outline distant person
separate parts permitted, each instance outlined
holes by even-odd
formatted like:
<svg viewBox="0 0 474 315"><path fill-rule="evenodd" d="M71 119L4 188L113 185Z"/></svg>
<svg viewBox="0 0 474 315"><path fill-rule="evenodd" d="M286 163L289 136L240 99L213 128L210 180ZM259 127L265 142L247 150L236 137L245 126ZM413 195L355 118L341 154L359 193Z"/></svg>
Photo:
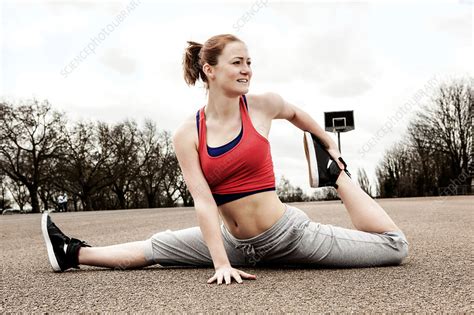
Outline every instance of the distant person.
<svg viewBox="0 0 474 315"><path fill-rule="evenodd" d="M342 267L361 267L399 265L408 254L408 243L404 234L381 207L356 184L351 180L335 143L317 123L305 112L274 93L248 94L252 73L250 58L245 43L232 35L226 34L212 37L203 45L190 41L183 58L185 82L193 86L200 78L205 83L208 94L207 104L187 118L173 136L175 151L187 185L193 198L199 226L175 231L162 231L143 241L100 247L91 247L83 241L65 236L46 213L42 217L42 227L51 264L55 271L63 271L81 264L113 268L135 268L158 264L165 266L213 266L216 272L207 282L231 283L232 278L241 284L243 279L256 279L256 276L234 268L232 266L300 265ZM273 164L268 136L273 119L285 119L303 131L309 131L318 137L322 144L316 147L317 164L325 166L318 169L319 187L331 186L336 188L357 230L348 229L314 222L301 209L282 203L276 194ZM278 73L283 68L275 66L275 76L291 76L293 73ZM219 214L224 222L219 226Z"/></svg>
<svg viewBox="0 0 474 315"><path fill-rule="evenodd" d="M60 212L64 211L63 210L63 203L64 201L62 193L61 192L57 198L58 210Z"/></svg>
<svg viewBox="0 0 474 315"><path fill-rule="evenodd" d="M68 198L67 193L65 193L64 192L63 197L62 207L65 213L66 212L68 211Z"/></svg>

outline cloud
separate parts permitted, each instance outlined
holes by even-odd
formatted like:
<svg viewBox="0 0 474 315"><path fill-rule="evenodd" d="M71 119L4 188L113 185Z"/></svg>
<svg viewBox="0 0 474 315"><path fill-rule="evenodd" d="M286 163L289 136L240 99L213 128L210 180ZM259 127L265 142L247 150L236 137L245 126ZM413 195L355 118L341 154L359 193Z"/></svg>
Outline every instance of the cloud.
<svg viewBox="0 0 474 315"><path fill-rule="evenodd" d="M6 13L1 17L6 19L2 23L4 39L2 44L2 48L14 52L23 52L27 49L41 49L48 45L52 44L59 46L57 42L51 44L50 39L52 38L64 40L61 36L65 35L76 34L86 29L85 17L80 14L57 14L47 11L40 5L31 4L19 2L12 6L8 1L3 10ZM11 12L22 12L21 17ZM51 2L58 5L63 2Z"/></svg>
<svg viewBox="0 0 474 315"><path fill-rule="evenodd" d="M105 51L105 53L100 57L100 61L107 67L118 72L119 73L124 75L133 74L136 70L136 60L129 58L127 54L122 49L118 48L110 48Z"/></svg>
<svg viewBox="0 0 474 315"><path fill-rule="evenodd" d="M113 1L105 1L101 2L97 1L91 1L79 0L81 1L73 0L63 0L59 1L46 1L42 3L43 6L55 14L63 14L66 12L71 12L71 10L80 10L84 11L101 10L110 13L116 13L124 7L129 1L121 1L117 0Z"/></svg>
<svg viewBox="0 0 474 315"><path fill-rule="evenodd" d="M450 36L461 39L467 43L465 44L472 43L472 11L470 12L465 12L461 13L453 14L449 16L439 16L431 17L428 23L429 28L434 31L441 33L446 33Z"/></svg>
<svg viewBox="0 0 474 315"><path fill-rule="evenodd" d="M98 7L99 3L95 3L91 1L45 1L44 6L50 9L55 13L59 13L57 12L64 9L74 8L72 9L93 9Z"/></svg>
<svg viewBox="0 0 474 315"><path fill-rule="evenodd" d="M306 4L285 4L280 3L269 5L268 10L272 10L274 15L283 19L278 32L273 25L256 22L262 35L254 38L255 42L251 42L259 50L255 54L260 73L263 79L275 81L286 81L290 78L306 81L313 81L315 86L323 93L333 97L350 97L367 92L378 78L380 70L377 66L377 59L372 51L368 38L368 25L365 21L368 13L368 7L362 4L342 5L314 4L310 6Z"/></svg>
<svg viewBox="0 0 474 315"><path fill-rule="evenodd" d="M354 3L288 3L270 2L235 34L248 44L254 71L250 93L277 92L287 100L305 110L322 126L324 111L355 110L356 130L341 135L343 155L355 175L358 166L363 166L371 177L374 173L374 168L386 148L401 138L407 120L401 121L392 132L387 134L363 157L357 152L415 92L436 72L457 74L464 70L472 55L472 40L460 40L471 32L472 21L468 15L445 13L434 4L437 14L427 11L425 6L412 8L408 3L397 6L398 10ZM4 65L3 72L5 95L18 97L34 95L49 99L55 108L66 111L71 120L78 118L115 122L130 118L140 122L147 118L156 121L160 129L174 130L187 117L195 115L196 110L206 104L207 98L203 88L187 87L183 79L181 61L187 39L201 42L218 33L235 33L233 25L250 7L249 2L230 5L169 3L145 1L83 63L66 80L58 73L87 43L89 39L114 18L127 2L62 1L48 2L41 6L12 2L4 9L6 41L2 43ZM302 144L302 132L287 121L274 121L270 138L276 174L285 176L305 190L309 188ZM449 58L437 49L426 49L420 39L448 47L455 57ZM410 19L403 20L409 10ZM423 21L425 27L419 27L419 20ZM418 66L423 60L425 68ZM337 136L329 134L336 142Z"/></svg>

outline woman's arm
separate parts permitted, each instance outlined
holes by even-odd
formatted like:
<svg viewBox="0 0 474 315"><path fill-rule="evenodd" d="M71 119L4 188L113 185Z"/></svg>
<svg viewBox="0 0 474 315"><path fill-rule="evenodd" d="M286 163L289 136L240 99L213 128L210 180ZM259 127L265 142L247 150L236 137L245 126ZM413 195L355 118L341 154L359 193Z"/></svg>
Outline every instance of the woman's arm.
<svg viewBox="0 0 474 315"><path fill-rule="evenodd" d="M195 120L193 119L184 123L177 130L173 136L173 143L177 158L184 177L187 187L193 198L198 222L205 242L210 252L214 267L216 271L213 277L208 280L208 284L215 281L220 285L224 279L226 284L230 284L232 276L237 282L242 283L242 278L251 279L256 279L255 275L249 274L231 267L224 245L220 229L218 209L206 180L201 169L197 147L197 133Z"/></svg>
<svg viewBox="0 0 474 315"><path fill-rule="evenodd" d="M224 265L230 265L222 240L217 206L213 198L209 187L201 170L197 149L190 132L196 133L195 126L193 131L189 130L185 123L176 131L173 137L173 143L178 161L188 188L193 198L198 222L205 241L209 249L215 269Z"/></svg>
<svg viewBox="0 0 474 315"><path fill-rule="evenodd" d="M341 155L335 142L319 125L310 115L298 107L287 102L279 95L275 93L266 93L262 95L263 107L271 119L286 119L303 131L308 131L315 135L321 141L333 158L339 165L341 169L346 168L338 159Z"/></svg>

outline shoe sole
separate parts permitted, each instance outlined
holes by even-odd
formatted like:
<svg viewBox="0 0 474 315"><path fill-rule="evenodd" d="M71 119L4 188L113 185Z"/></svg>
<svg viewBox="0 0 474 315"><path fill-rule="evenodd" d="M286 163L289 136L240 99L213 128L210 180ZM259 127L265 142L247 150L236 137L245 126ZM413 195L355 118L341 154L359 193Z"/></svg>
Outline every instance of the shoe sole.
<svg viewBox="0 0 474 315"><path fill-rule="evenodd" d="M61 272L61 270L57 261L49 235L47 225L47 219L49 215L48 213L43 213L41 223L42 233L45 241L48 254L49 261L52 267L55 272Z"/></svg>
<svg viewBox="0 0 474 315"><path fill-rule="evenodd" d="M319 174L318 165L315 152L314 143L311 132L304 131L304 144L305 154L308 165L310 186L314 188L319 188Z"/></svg>

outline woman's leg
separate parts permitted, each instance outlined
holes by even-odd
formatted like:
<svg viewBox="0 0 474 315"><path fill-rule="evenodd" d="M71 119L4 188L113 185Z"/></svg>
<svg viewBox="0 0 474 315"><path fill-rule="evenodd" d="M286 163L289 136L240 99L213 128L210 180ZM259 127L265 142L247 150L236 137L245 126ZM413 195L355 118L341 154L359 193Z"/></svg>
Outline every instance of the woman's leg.
<svg viewBox="0 0 474 315"><path fill-rule="evenodd" d="M212 266L213 264L210 254L199 227L198 226L175 231L168 230L157 233L147 240L102 247L81 247L78 258L79 264L118 269L122 269L140 268L158 263L163 266ZM228 254L229 260L235 265L243 265L244 259L239 250L236 250L223 236L224 246Z"/></svg>
<svg viewBox="0 0 474 315"><path fill-rule="evenodd" d="M146 241L141 241L115 245L102 247L91 247L85 242L78 239L69 237L62 232L51 219L48 213L43 213L41 221L41 229L45 242L49 261L54 271L58 272L65 271L72 268L78 268L79 264L122 269L142 267L151 264L150 259L145 259L151 256L151 243Z"/></svg>
<svg viewBox="0 0 474 315"><path fill-rule="evenodd" d="M68 237L52 221L48 213L44 213L41 222L41 227L47 250L49 260L54 271L59 272L78 267L78 265L86 265L119 269L139 268L155 264L159 264L163 266L213 266L212 259L199 227L195 227L174 231L168 230L157 233L147 240L100 247L91 247L85 242L78 239ZM227 255L232 265L245 265L245 257L234 245L222 236ZM224 229L223 224L220 231Z"/></svg>
<svg viewBox="0 0 474 315"><path fill-rule="evenodd" d="M265 238L266 244L260 248L256 248L255 252L259 253L263 251L261 263L272 265L302 265L349 268L383 266L400 264L408 255L408 243L403 233L399 232L372 233L313 222L306 213L296 207L288 206L284 219L280 225L272 227L269 231L272 235Z"/></svg>
<svg viewBox="0 0 474 315"><path fill-rule="evenodd" d="M101 247L81 247L78 254L78 261L80 265L86 265L112 268L121 270L135 268L139 268L147 266L152 264L146 259L145 252L148 245L146 241L137 241L133 242Z"/></svg>
<svg viewBox="0 0 474 315"><path fill-rule="evenodd" d="M380 205L374 200L357 185L353 182L345 172L341 172L341 173L337 180L338 190L337 188L338 193L346 208L356 229L367 232L372 232L381 233L391 231L401 231Z"/></svg>
<svg viewBox="0 0 474 315"><path fill-rule="evenodd" d="M150 246L149 254L147 254L149 263L157 263L163 266L213 266L213 262L208 248L205 242L199 226L178 230L167 230L155 234L147 241ZM238 250L223 234L224 227L221 223L221 234L224 246L230 263L234 266L240 266L245 265L245 258L240 250Z"/></svg>

